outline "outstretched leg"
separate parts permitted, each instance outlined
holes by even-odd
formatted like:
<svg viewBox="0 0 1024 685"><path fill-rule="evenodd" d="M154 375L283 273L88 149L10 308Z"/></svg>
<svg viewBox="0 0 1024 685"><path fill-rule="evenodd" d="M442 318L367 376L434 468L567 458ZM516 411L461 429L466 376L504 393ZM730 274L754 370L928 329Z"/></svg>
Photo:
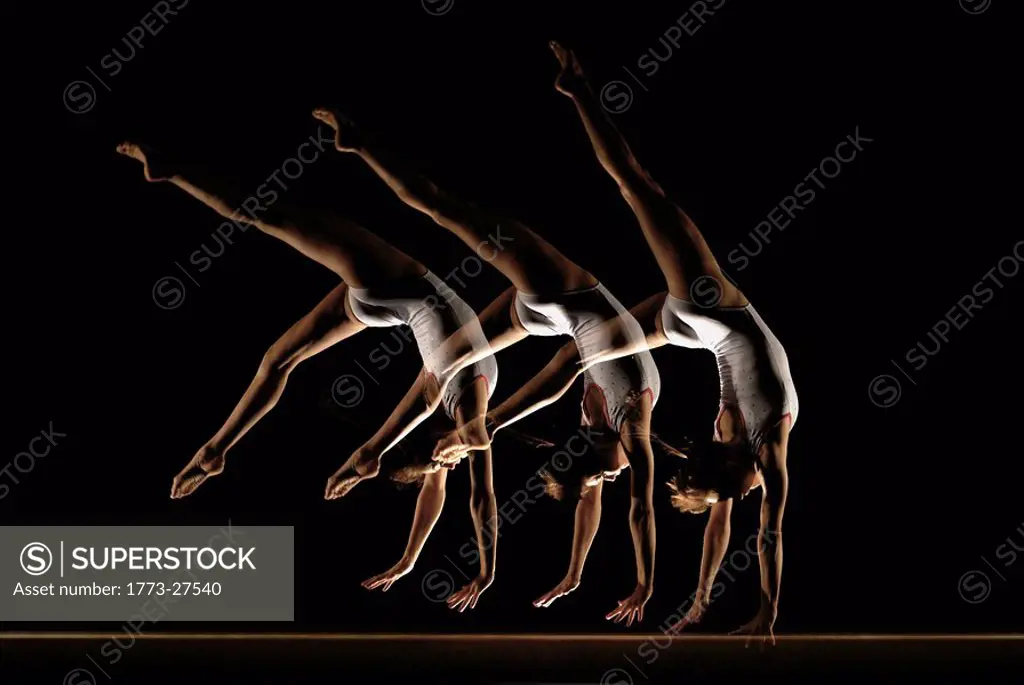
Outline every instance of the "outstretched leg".
<svg viewBox="0 0 1024 685"><path fill-rule="evenodd" d="M172 486L171 497L176 499L188 496L210 477L222 472L227 452L264 416L275 406L282 395L290 373L303 361L364 329L364 325L351 317L346 310L347 285L343 283L330 292L312 311L297 322L277 341L267 351L251 384L223 426L197 453L189 463L175 478Z"/></svg>
<svg viewBox="0 0 1024 685"><path fill-rule="evenodd" d="M435 376L423 370L389 417L376 433L352 454L349 458L328 480L325 490L325 499L332 500L344 497L359 483L379 474L382 456L432 414L440 404L443 389Z"/></svg>
<svg viewBox="0 0 1024 685"><path fill-rule="evenodd" d="M481 257L497 268L523 293L557 293L591 286L597 282L593 276L567 258L553 246L520 222L485 210L463 201L442 190L429 180L408 168L401 160L367 137L342 115L330 109L318 108L312 115L336 129L335 145L338 151L356 153L380 176L404 203L429 216L437 223L455 234Z"/></svg>
<svg viewBox="0 0 1024 685"><path fill-rule="evenodd" d="M562 67L556 81L556 88L574 102L601 165L616 182L623 196L634 211L649 245L666 279L670 294L681 299L690 300L689 289L693 281L703 276L712 276L722 287L721 306L739 306L747 303L741 292L723 276L719 265L695 224L680 207L668 199L663 190L640 164L597 100L574 54L553 41L550 45Z"/></svg>
<svg viewBox="0 0 1024 685"><path fill-rule="evenodd" d="M204 172L199 168L170 159L167 155L141 143L125 142L118 146L117 152L142 162L146 179L152 182L168 182L180 188L224 217L229 231L239 222L255 226L260 230L285 242L303 254L335 272L352 287L364 287L391 279L422 275L427 270L421 264L365 229L342 217L328 213L302 210L277 199L280 193L271 186L263 185L253 195L240 191L223 178Z"/></svg>

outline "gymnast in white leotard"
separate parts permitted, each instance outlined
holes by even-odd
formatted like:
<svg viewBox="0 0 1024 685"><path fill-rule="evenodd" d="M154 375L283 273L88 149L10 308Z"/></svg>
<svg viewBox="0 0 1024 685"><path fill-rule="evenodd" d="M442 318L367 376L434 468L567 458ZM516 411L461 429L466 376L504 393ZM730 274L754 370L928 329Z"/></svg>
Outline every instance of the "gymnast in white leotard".
<svg viewBox="0 0 1024 685"><path fill-rule="evenodd" d="M424 363L424 372L432 378L438 387L443 387L442 405L449 418L455 419L455 408L466 387L477 379L484 379L488 399L493 394L497 379L497 364L492 354L468 367L452 373L458 366L455 346L444 343L456 337L469 343L469 349L489 350L486 338L474 311L438 277L429 271L419 277L395 280L383 285L370 288L348 288L348 305L353 317L368 327L391 327L405 325L410 327Z"/></svg>
<svg viewBox="0 0 1024 685"><path fill-rule="evenodd" d="M578 489L583 488L585 479L601 479L604 473L621 470L620 456L629 463L632 500L630 518L637 568L637 583L633 593L606 616L610 620L632 624L640 615L652 591L655 537L653 513L653 456L649 433L655 373L640 326L594 277L521 222L485 210L458 199L418 173L340 114L330 109L318 109L313 115L336 129L335 149L356 155L373 169L404 203L425 214L458 237L480 257L505 275L513 285L479 314L491 350L495 353L532 335L565 335L573 339L560 353L568 369L555 384L529 383L517 392L516 415L502 416L499 425L510 423L562 397L577 376L590 370L589 397L597 398L599 388L610 411L612 441L622 449L594 450L603 456L587 462L592 473L579 479ZM487 439L475 444L454 433L437 445L436 456L441 461L456 459L476 449L488 448L495 425L481 432ZM594 365L619 359L627 387L617 388ZM450 355L460 363L466 362L457 355Z"/></svg>
<svg viewBox="0 0 1024 685"><path fill-rule="evenodd" d="M706 527L700 577L693 604L676 628L699 621L709 602L709 591L728 545L732 502L757 486L763 487L760 531L761 607L756 616L737 632L772 639L777 614L782 562L782 521L788 486L786 459L789 433L797 417L797 398L784 349L741 291L726 278L695 224L665 193L640 164L595 97L574 54L553 42L551 46L561 67L555 87L573 101L601 165L615 181L624 198L633 210L668 286L668 291L654 296L630 310L644 329L651 349L667 344L711 350L717 362L721 381L720 406L712 443L691 450L671 483L673 503L681 510L696 513L712 510Z"/></svg>
<svg viewBox="0 0 1024 685"><path fill-rule="evenodd" d="M206 165L189 165L138 143L125 142L117 150L143 163L146 180L173 184L233 222L244 222L285 242L335 272L343 281L312 311L292 326L268 351L250 387L220 430L205 444L173 481L172 498L188 496L210 477L222 472L227 452L278 402L291 371L302 361L369 327L410 325L426 368L383 426L329 479L325 494L329 500L344 495L357 483L378 473L381 456L443 403L448 417L456 421L457 429L472 442L474 426L481 426L496 377L496 365L474 312L421 264L363 228L332 212L300 208L282 202L241 212L247 197L220 176L205 172Z"/></svg>
<svg viewBox="0 0 1024 685"><path fill-rule="evenodd" d="M738 417L740 431L753 453L757 453L774 428L785 418L789 418L790 427L796 423L798 402L785 350L751 304L738 307L702 307L667 293L660 314L660 321L665 338L672 345L712 351L716 359L720 380L720 410L715 426L715 436L725 442L720 424L734 416Z"/></svg>

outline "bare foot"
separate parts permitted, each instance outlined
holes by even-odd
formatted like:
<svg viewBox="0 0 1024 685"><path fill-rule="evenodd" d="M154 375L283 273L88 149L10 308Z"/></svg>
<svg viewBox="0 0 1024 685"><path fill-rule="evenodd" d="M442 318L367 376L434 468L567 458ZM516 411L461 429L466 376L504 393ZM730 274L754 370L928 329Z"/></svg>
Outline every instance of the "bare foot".
<svg viewBox="0 0 1024 685"><path fill-rule="evenodd" d="M549 45L559 62L561 69L555 81L555 86L558 91L568 96L573 97L585 91L588 87L588 83L581 66L575 55L571 50L567 50L556 41L550 41Z"/></svg>
<svg viewBox="0 0 1024 685"><path fill-rule="evenodd" d="M357 451L328 480L324 497L328 500L338 499L345 496L361 481L377 476L380 470L380 457L374 457L366 458Z"/></svg>
<svg viewBox="0 0 1024 685"><path fill-rule="evenodd" d="M126 141L118 145L116 149L118 153L137 160L143 164L145 177L147 181L153 182L164 181L174 175L168 168L166 161L161 153L144 144Z"/></svg>
<svg viewBox="0 0 1024 685"><path fill-rule="evenodd" d="M351 152L360 149L362 142L362 136L355 123L333 108L320 107L313 110L313 117L331 126L335 132L334 144L337 150L343 152Z"/></svg>
<svg viewBox="0 0 1024 685"><path fill-rule="evenodd" d="M188 464L173 480L171 492L171 499L180 499L191 494L210 477L218 475L224 471L225 458L223 454L207 446L203 446Z"/></svg>

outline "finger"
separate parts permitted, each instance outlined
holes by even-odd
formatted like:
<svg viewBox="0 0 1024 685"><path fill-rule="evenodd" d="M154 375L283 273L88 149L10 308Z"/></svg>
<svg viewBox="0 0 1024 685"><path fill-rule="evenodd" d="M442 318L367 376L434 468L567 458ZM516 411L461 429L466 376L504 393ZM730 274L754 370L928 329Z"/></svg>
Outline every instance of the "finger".
<svg viewBox="0 0 1024 685"><path fill-rule="evenodd" d="M630 609L627 613L626 624L627 627L631 627L634 621L635 611L634 609Z"/></svg>
<svg viewBox="0 0 1024 685"><path fill-rule="evenodd" d="M446 600L448 605L451 607L460 600L463 595L464 590L460 590L454 593Z"/></svg>
<svg viewBox="0 0 1024 685"><path fill-rule="evenodd" d="M607 614L605 618L609 620L614 620L614 617L619 613L620 609L616 608Z"/></svg>
<svg viewBox="0 0 1024 685"><path fill-rule="evenodd" d="M533 606L539 608L543 607L549 598L551 593L546 593L548 594L543 595L533 602Z"/></svg>
<svg viewBox="0 0 1024 685"><path fill-rule="evenodd" d="M387 592L392 586L396 581L399 578L395 577L395 578L388 579L383 588L383 592Z"/></svg>
<svg viewBox="0 0 1024 685"><path fill-rule="evenodd" d="M478 592L474 594L470 607L471 609L476 607L481 593Z"/></svg>
<svg viewBox="0 0 1024 685"><path fill-rule="evenodd" d="M642 604L639 609L638 620L640 623L643 619L644 611L644 607Z"/></svg>

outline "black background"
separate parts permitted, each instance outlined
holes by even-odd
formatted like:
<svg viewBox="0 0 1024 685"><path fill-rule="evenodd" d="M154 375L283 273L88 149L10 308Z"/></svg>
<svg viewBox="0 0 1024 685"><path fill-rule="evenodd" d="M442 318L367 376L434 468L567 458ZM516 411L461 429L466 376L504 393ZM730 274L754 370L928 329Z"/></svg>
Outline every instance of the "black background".
<svg viewBox="0 0 1024 685"><path fill-rule="evenodd" d="M145 185L137 165L114 154L114 145L127 136L202 155L247 188L256 189L318 126L308 113L317 104L339 104L455 192L518 216L603 281L629 307L665 286L629 210L596 162L571 104L552 87L556 64L545 43L555 37L576 50L596 87L634 72L645 84L616 121L656 180L690 212L721 259L849 133L873 140L744 271L729 270L787 348L800 398L800 418L792 437L780 632L993 632L1019 630L1023 559L995 576L983 563L1021 524L1019 311L1024 274L1012 280L918 372L902 359L933 327L1021 239L1016 169L1020 119L1004 1L973 17L955 1L900 3L729 1L650 78L635 67L690 3L543 3L457 0L449 13L432 17L419 2L283 3L191 2L98 92L90 112L71 114L57 99L68 83L89 74L143 15L152 2L5 8L14 78L9 82L5 273L5 409L2 464L50 422L67 437L1 500L3 524L171 524L294 525L297 535L295 624L232 626L241 630L392 632L622 632L602 619L635 585L625 482L606 488L604 518L579 590L542 612L529 603L561 579L569 557L572 511L550 500L535 502L501 537L496 581L475 610L459 616L425 598L420 586L431 569L442 569L459 585L475 570L458 553L471 536L466 469L449 478L448 506L414 571L385 595L363 591L358 582L391 566L403 550L416 496L378 478L337 503L322 500L324 481L387 415L420 367L410 350L370 381L359 407L343 410L330 397L333 379L358 370L391 331L369 331L308 362L295 373L279 406L230 453L227 473L182 502L168 499L171 478L228 416L268 345L337 283L335 275L252 229L200 274L187 261L222 220L172 187ZM397 201L356 159L325 153L293 184L288 200L330 204L444 275L470 254L460 242ZM711 432L718 378L710 355L665 347L655 353L664 383L653 426L667 438ZM656 587L644 626L653 631L696 587L703 519L675 514L660 491ZM757 566L737 574L700 629L723 632L747 620L756 608ZM532 339L500 355L499 401L544 364L560 342ZM496 487L502 504L540 464L528 449L508 441L496 443ZM153 303L153 283L179 273L176 260L193 270L182 306L166 311ZM529 420L529 428L549 436L578 420L577 394ZM479 310L508 285L489 268L456 291ZM958 581L970 569L986 571L993 583L988 601L970 605L959 596ZM903 396L888 409L870 402L868 384L881 373L901 379ZM750 497L735 508L732 539L739 545L757 529L757 503ZM150 631L198 627L166 622Z"/></svg>

